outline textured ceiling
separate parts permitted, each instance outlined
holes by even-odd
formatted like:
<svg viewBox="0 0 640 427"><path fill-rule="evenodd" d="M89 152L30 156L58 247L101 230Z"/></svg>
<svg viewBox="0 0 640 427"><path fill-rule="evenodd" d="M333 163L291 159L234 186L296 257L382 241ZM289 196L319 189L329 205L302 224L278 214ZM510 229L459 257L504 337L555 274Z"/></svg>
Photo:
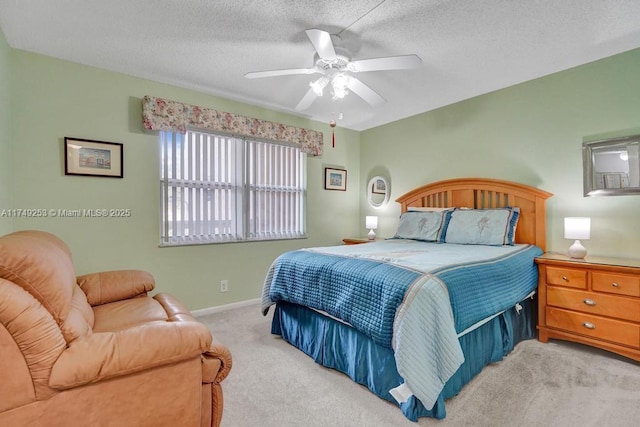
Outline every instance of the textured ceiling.
<svg viewBox="0 0 640 427"><path fill-rule="evenodd" d="M171 84L325 122L344 114L337 126L363 130L632 49L640 47L640 0L634 0L324 0L221 0L0 0L0 27L11 47ZM372 108L354 94L336 102L326 95L316 100L308 110L301 112L294 110L315 76L299 75L250 80L243 77L246 72L288 68L307 68L313 65L314 49L304 32L314 27L340 36L341 45L350 50L354 60L416 53L424 64L418 69L361 73L357 77L388 100L383 106Z"/></svg>

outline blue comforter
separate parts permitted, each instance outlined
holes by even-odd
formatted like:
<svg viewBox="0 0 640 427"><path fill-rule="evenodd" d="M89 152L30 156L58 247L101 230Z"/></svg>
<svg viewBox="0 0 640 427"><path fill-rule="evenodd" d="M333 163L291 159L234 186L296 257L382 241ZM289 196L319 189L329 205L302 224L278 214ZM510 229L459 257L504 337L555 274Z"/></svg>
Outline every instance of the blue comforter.
<svg viewBox="0 0 640 427"><path fill-rule="evenodd" d="M408 388L430 409L444 385L464 360L457 335L471 329L485 319L512 307L534 291L537 285L537 270L532 259L543 251L532 245L505 246L497 247L428 243L405 240L389 240L362 245L306 249L285 253L273 262L265 280L262 301L264 315L273 302L282 300L321 310L349 324L369 336L378 344L394 349L398 370L405 380Z"/></svg>
<svg viewBox="0 0 640 427"><path fill-rule="evenodd" d="M421 273L379 261L299 250L286 253L279 257L273 268L268 297L270 301L286 301L324 311L329 314L350 324L370 337L377 343L390 348L396 310L401 303L408 288L417 278L422 277Z"/></svg>

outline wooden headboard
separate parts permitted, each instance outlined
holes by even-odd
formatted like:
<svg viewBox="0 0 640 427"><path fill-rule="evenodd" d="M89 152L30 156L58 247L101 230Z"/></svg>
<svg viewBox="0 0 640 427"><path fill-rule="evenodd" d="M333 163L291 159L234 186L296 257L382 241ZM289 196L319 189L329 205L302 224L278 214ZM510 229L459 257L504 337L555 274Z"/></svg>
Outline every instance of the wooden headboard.
<svg viewBox="0 0 640 427"><path fill-rule="evenodd" d="M520 208L520 215L516 229L515 242L534 244L546 251L546 211L545 207L546 199L552 196L551 193L526 185L513 182L494 179L476 178L461 178L436 182L419 187L399 197L396 201L401 204L401 212L406 212L409 207L464 207L478 209L494 208L509 206Z"/></svg>

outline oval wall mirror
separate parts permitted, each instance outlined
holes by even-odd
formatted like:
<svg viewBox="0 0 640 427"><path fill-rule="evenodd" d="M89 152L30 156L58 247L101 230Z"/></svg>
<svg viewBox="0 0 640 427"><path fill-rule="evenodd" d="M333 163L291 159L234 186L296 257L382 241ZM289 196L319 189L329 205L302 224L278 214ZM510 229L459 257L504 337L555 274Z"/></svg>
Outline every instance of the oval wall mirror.
<svg viewBox="0 0 640 427"><path fill-rule="evenodd" d="M369 181L367 191L368 198L369 204L373 207L380 207L388 203L390 195L390 191L389 184L387 179L381 176L375 176Z"/></svg>

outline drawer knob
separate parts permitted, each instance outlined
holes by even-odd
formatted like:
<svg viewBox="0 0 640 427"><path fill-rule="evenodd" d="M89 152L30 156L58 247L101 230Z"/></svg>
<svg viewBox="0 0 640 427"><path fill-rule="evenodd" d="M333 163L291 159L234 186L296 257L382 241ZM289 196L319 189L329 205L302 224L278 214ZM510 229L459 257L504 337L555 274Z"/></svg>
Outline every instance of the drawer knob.
<svg viewBox="0 0 640 427"><path fill-rule="evenodd" d="M595 324L594 324L590 322L584 322L583 325L585 328L590 329L592 330L596 328Z"/></svg>
<svg viewBox="0 0 640 427"><path fill-rule="evenodd" d="M566 276L562 276L562 280L566 281L567 283L569 280Z"/></svg>
<svg viewBox="0 0 640 427"><path fill-rule="evenodd" d="M586 298L586 299L583 300L584 303L589 306L595 306L596 304L596 302L594 300Z"/></svg>
<svg viewBox="0 0 640 427"><path fill-rule="evenodd" d="M620 285L617 283L614 282L610 285L615 288L619 288Z"/></svg>

